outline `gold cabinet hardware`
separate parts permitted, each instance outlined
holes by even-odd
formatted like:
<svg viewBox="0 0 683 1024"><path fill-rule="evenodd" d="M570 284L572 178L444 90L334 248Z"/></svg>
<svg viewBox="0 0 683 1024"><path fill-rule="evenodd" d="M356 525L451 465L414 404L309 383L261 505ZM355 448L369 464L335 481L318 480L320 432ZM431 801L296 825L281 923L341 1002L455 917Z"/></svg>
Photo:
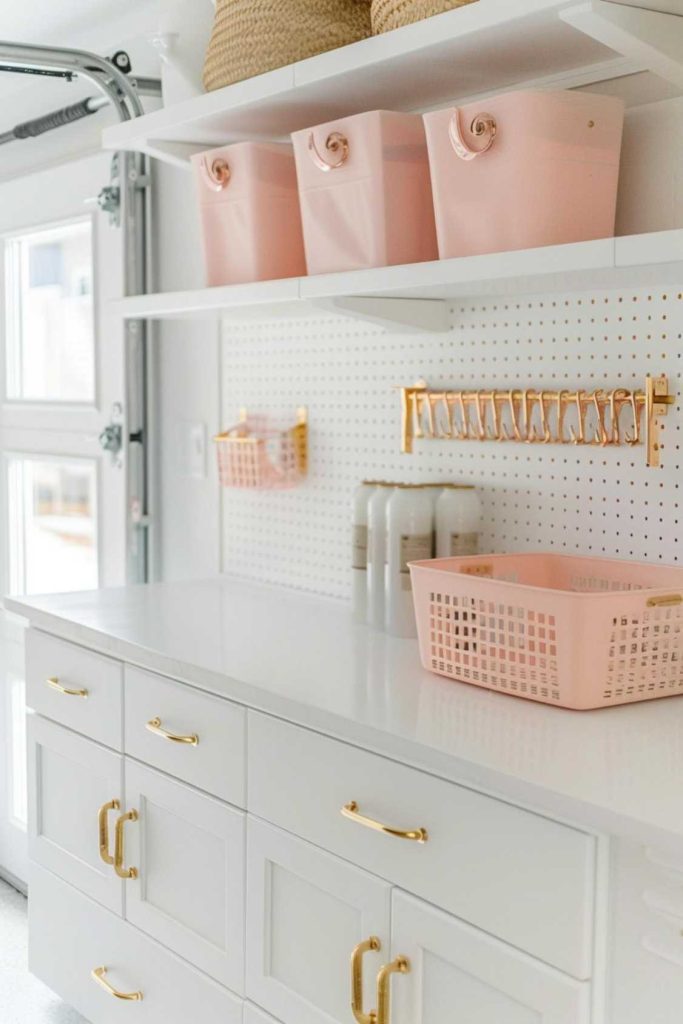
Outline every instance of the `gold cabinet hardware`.
<svg viewBox="0 0 683 1024"><path fill-rule="evenodd" d="M398 956L394 961L382 967L377 976L377 1011L376 1024L390 1024L390 1003L391 975L395 973L407 974L410 970L410 962L405 956Z"/></svg>
<svg viewBox="0 0 683 1024"><path fill-rule="evenodd" d="M108 816L110 811L116 810L120 810L120 803L118 799L114 799L101 806L98 813L99 853L101 859L106 865L114 865L114 858L109 852L109 837Z"/></svg>
<svg viewBox="0 0 683 1024"><path fill-rule="evenodd" d="M370 938L358 944L353 951L351 957L352 1011L354 1017L358 1024L376 1024L377 1018L376 1011L372 1010L368 1013L363 1012L363 957L365 953L372 951L379 951L381 947L380 939L372 935Z"/></svg>
<svg viewBox="0 0 683 1024"><path fill-rule="evenodd" d="M146 723L146 729L155 735L178 744L197 746L199 742L199 738L197 734L181 735L172 733L162 728L160 717L155 717Z"/></svg>
<svg viewBox="0 0 683 1024"><path fill-rule="evenodd" d="M79 697L84 699L88 697L88 690L84 688L68 688L61 684L58 677L50 677L46 679L46 684L58 692L64 695Z"/></svg>
<svg viewBox="0 0 683 1024"><path fill-rule="evenodd" d="M670 607L677 606L683 603L683 595L679 594L671 594L667 595L655 596L649 598L646 603L646 607Z"/></svg>
<svg viewBox="0 0 683 1024"><path fill-rule="evenodd" d="M340 813L345 817L363 826L397 838L413 841L423 844L428 840L428 833L424 828L420 828L412 830L402 830L394 828L361 814L358 809L358 805L356 801L352 801L343 806Z"/></svg>
<svg viewBox="0 0 683 1024"><path fill-rule="evenodd" d="M115 871L118 876L123 879L136 879L138 876L138 871L136 867L124 868L124 861L125 857L124 850L124 830L126 821L136 822L139 817L137 810L132 810L118 817L115 827L115 842L114 865Z"/></svg>
<svg viewBox="0 0 683 1024"><path fill-rule="evenodd" d="M122 992L114 988L106 979L107 969L104 965L91 970L91 978L106 992L111 996L117 999L127 1001L143 1001L143 994L141 991L131 992Z"/></svg>

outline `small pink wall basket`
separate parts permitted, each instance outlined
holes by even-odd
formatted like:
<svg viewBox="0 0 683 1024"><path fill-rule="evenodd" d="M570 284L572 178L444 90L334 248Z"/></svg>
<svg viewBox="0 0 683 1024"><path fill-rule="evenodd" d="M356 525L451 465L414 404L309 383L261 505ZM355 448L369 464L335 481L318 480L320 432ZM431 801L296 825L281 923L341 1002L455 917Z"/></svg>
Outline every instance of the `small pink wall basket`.
<svg viewBox="0 0 683 1024"><path fill-rule="evenodd" d="M288 429L278 429L269 423L268 417L249 415L243 410L238 424L215 437L220 486L228 488L273 489L294 487L301 481L307 472L307 411L303 407L298 410L298 422Z"/></svg>
<svg viewBox="0 0 683 1024"><path fill-rule="evenodd" d="M410 564L422 664L425 668L455 680L562 707L576 709L599 708L683 693L683 568L606 559L549 554L480 555L421 561Z"/></svg>

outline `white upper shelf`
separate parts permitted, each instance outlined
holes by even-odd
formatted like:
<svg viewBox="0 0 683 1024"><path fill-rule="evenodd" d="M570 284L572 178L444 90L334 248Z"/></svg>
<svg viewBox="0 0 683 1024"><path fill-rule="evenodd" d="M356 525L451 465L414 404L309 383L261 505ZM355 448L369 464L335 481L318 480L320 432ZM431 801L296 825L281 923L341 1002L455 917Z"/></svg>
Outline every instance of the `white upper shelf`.
<svg viewBox="0 0 683 1024"><path fill-rule="evenodd" d="M529 294L547 293L558 290L658 285L679 287L683 277L683 229L667 231L480 256L205 289L129 297L114 304L119 314L128 319L261 318L304 315L322 310L414 330L447 330L449 324L448 301L484 295Z"/></svg>
<svg viewBox="0 0 683 1024"><path fill-rule="evenodd" d="M521 84L554 83L559 87L586 85L644 68L642 61L627 59L617 46L593 38L591 26L570 24L571 13L587 6L568 0L482 0L439 15L409 26L310 58L106 129L103 134L104 148L142 151L172 163L184 164L193 151L247 138L281 138L296 130L369 109L423 110L441 103L495 92Z"/></svg>

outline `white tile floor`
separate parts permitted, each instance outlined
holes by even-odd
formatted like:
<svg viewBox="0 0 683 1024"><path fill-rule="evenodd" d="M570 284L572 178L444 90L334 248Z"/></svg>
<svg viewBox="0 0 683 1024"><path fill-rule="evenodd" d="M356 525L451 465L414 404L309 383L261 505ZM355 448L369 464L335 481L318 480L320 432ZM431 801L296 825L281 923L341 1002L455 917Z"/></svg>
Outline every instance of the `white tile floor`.
<svg viewBox="0 0 683 1024"><path fill-rule="evenodd" d="M27 972L27 899L0 879L0 1024L87 1024L87 1021L55 996L49 989Z"/></svg>

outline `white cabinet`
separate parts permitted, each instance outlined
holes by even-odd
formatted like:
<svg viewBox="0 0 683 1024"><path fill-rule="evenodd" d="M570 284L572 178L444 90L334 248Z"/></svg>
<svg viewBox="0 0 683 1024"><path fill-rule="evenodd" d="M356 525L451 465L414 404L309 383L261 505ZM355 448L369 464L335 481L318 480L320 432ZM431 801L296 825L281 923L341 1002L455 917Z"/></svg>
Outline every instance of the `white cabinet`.
<svg viewBox="0 0 683 1024"><path fill-rule="evenodd" d="M137 877L126 882L126 916L128 920L236 992L242 993L244 966L244 814L219 801L140 764L127 759L125 773L127 805L138 812L138 820L126 825L126 859L137 871Z"/></svg>
<svg viewBox="0 0 683 1024"><path fill-rule="evenodd" d="M474 1024L589 1024L589 984L579 982L427 904L399 891L394 891L392 911L392 958L406 957L409 972L388 978L391 1003L391 1024L452 1024L455 1020Z"/></svg>
<svg viewBox="0 0 683 1024"><path fill-rule="evenodd" d="M373 980L382 963L383 950L388 949L390 936L390 886L383 881L291 835L251 818L248 827L247 936L247 996L286 1024L327 1024L351 1021L351 981L349 963L354 948L363 941L376 936L383 949L368 952L363 956L364 1006L369 1008L374 995Z"/></svg>
<svg viewBox="0 0 683 1024"><path fill-rule="evenodd" d="M102 859L101 841L111 854L114 848L114 823L120 812L119 806L123 801L123 757L62 727L32 714L28 721L29 838L29 854L32 860L44 866L105 906L120 914L123 908L122 882L117 876L111 864ZM106 806L115 802L117 806L107 811Z"/></svg>
<svg viewBox="0 0 683 1024"><path fill-rule="evenodd" d="M29 969L94 1024L242 1024L242 1003L227 990L111 913L94 903L52 874L33 865L30 878L29 925ZM138 995L137 999L123 998ZM99 980L92 974L98 972Z"/></svg>
<svg viewBox="0 0 683 1024"><path fill-rule="evenodd" d="M595 837L365 750L274 718L34 632L28 639L36 704L62 724L33 713L29 720L30 850L32 859L30 969L95 1024L132 1020L152 1024L353 1024L354 1019L389 1024L590 1024ZM87 698L62 693L42 679L52 668L70 689L88 689ZM673 937L660 926L658 943Z"/></svg>

